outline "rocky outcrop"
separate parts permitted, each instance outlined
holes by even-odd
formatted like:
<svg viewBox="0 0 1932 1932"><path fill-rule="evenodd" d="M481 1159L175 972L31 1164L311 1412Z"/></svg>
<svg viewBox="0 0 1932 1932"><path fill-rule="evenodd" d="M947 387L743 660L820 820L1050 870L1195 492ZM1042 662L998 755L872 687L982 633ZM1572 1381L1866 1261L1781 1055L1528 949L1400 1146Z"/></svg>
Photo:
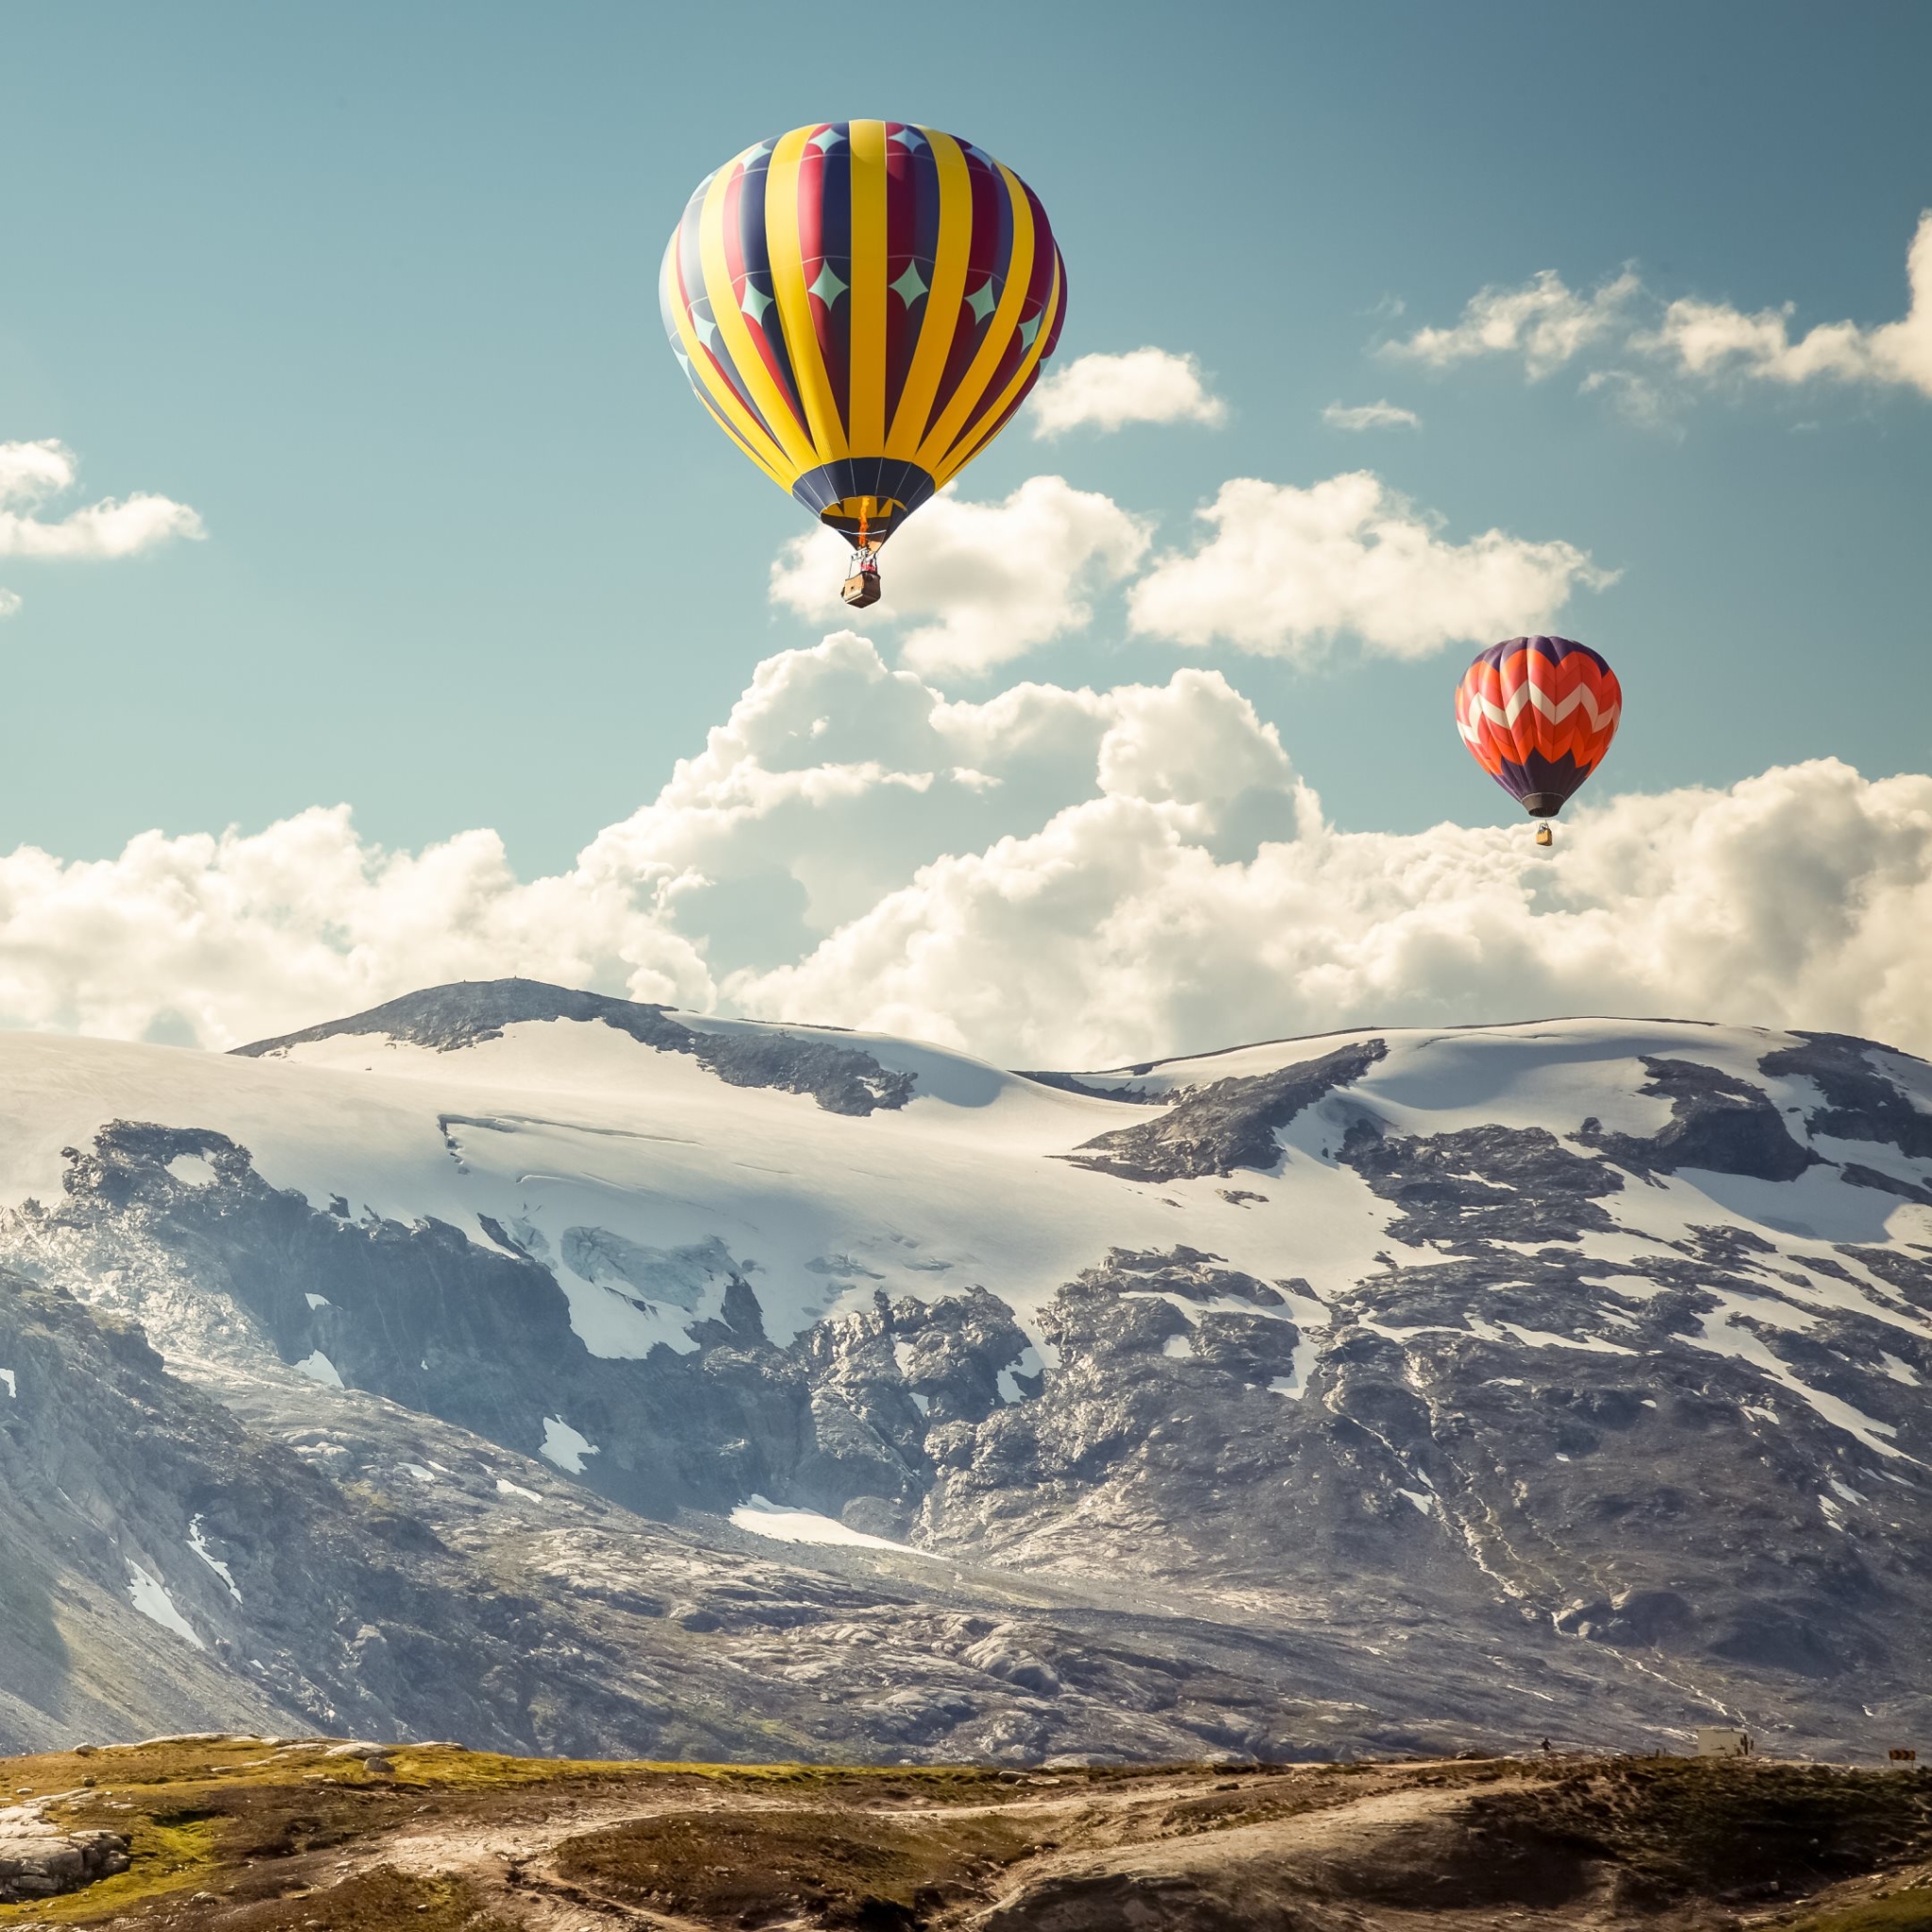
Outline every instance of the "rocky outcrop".
<svg viewBox="0 0 1932 1932"><path fill-rule="evenodd" d="M43 1900L72 1892L129 1869L129 1839L107 1830L64 1831L48 1822L42 1806L0 1807L0 1905Z"/></svg>
<svg viewBox="0 0 1932 1932"><path fill-rule="evenodd" d="M690 1055L728 1085L809 1094L827 1111L855 1115L902 1108L916 1089L913 1074L889 1072L865 1050L749 1023L684 1024L667 1008L516 978L479 982L458 982L412 993L353 1016L232 1049L241 1056L258 1058L285 1053L292 1047L336 1038L375 1036L447 1053L500 1037L507 1025L535 1021L600 1022L662 1052Z"/></svg>
<svg viewBox="0 0 1932 1932"><path fill-rule="evenodd" d="M1306 1109L1335 1090L1353 1084L1387 1054L1384 1042L1373 1039L1261 1075L1229 1077L1191 1091L1173 1104L1161 1118L1098 1136L1066 1158L1081 1165L1133 1180L1163 1182L1211 1175L1229 1177L1238 1168L1271 1172L1280 1159L1279 1133Z"/></svg>
<svg viewBox="0 0 1932 1932"><path fill-rule="evenodd" d="M1641 1091L1644 1096L1670 1099L1673 1114L1671 1124L1650 1138L1604 1133L1595 1120L1587 1119L1577 1136L1579 1142L1599 1148L1635 1174L1673 1173L1686 1167L1777 1182L1792 1181L1818 1161L1818 1156L1793 1140L1777 1108L1762 1089L1713 1067L1690 1060L1645 1057L1643 1063L1651 1078Z"/></svg>

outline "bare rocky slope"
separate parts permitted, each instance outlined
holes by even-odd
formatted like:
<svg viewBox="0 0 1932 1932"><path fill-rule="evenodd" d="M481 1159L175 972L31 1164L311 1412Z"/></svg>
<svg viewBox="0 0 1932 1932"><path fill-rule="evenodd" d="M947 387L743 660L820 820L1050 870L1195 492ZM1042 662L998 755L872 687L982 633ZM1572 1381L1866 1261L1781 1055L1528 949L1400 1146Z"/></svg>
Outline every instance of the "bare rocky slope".
<svg viewBox="0 0 1932 1932"><path fill-rule="evenodd" d="M753 1026L512 980L439 989L229 1057L15 1034L0 1049L0 1748L173 1729L323 1730L590 1756L878 1760L1287 1759L1536 1741L1645 1749L1729 1718L1794 1752L1871 1754L1924 1727L1932 1435L1932 1068L1865 1041L1624 1020L1340 1036L1103 1073L1010 1074L941 1049L826 1030Z"/></svg>

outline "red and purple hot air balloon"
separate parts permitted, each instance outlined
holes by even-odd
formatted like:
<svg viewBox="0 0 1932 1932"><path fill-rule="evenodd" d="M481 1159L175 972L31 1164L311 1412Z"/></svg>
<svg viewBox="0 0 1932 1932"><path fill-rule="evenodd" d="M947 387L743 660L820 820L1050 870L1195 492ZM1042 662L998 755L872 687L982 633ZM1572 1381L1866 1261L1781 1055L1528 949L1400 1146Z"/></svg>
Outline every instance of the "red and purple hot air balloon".
<svg viewBox="0 0 1932 1932"><path fill-rule="evenodd" d="M1538 820L1552 818L1599 765L1616 731L1621 712L1621 690L1615 674L1599 653L1566 638L1538 636L1507 640L1478 653L1459 682L1456 693L1457 727L1474 758ZM1549 826L1538 825L1538 843L1551 843Z"/></svg>

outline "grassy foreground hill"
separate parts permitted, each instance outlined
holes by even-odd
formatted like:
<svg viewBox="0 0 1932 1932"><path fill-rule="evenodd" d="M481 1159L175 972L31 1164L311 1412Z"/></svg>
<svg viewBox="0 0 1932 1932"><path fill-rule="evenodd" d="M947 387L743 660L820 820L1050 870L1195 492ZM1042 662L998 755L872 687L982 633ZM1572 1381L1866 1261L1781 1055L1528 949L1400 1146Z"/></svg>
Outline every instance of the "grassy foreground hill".
<svg viewBox="0 0 1932 1932"><path fill-rule="evenodd" d="M482 1932L824 1926L869 1932L975 1926L990 1932L1096 1932L1123 1926L1193 1932L1366 1932L1393 1927L1801 1928L1801 1932L1905 1932L1932 1927L1932 1772L1654 1758L1479 1759L1275 1766L1051 1769L742 1767L523 1759L435 1745L390 1749L327 1740L201 1736L0 1761L0 1900L22 1884L74 1888L0 1904L0 1927L95 1925L192 1932ZM112 1846L117 1872L92 1880L61 1845Z"/></svg>

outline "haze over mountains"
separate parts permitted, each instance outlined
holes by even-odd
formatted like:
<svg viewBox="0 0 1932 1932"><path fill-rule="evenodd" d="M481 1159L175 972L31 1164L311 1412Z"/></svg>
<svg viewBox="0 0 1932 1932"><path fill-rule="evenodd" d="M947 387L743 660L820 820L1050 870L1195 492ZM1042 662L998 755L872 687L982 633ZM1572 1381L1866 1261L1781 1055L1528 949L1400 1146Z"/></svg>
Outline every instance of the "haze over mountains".
<svg viewBox="0 0 1932 1932"><path fill-rule="evenodd" d="M1097 1074L1020 1073L881 1036L718 1021L514 979L443 987L228 1056L12 1033L0 1050L0 1750L175 1728L324 1729L596 1756L941 1758L1285 1757L1557 1740L1645 1748L1729 1714L1787 1750L1870 1752L1923 1724L1932 1411L1932 1067L1868 1041L1654 1020L1353 1033Z"/></svg>

